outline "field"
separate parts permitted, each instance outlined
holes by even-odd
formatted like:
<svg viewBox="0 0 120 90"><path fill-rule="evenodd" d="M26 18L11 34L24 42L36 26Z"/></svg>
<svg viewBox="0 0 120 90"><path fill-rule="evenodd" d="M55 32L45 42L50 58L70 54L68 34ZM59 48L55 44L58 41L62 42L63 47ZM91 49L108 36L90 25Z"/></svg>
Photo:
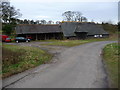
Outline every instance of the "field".
<svg viewBox="0 0 120 90"><path fill-rule="evenodd" d="M4 78L12 75L26 70L30 68L32 68L41 64L44 64L50 61L52 57L52 55L48 53L47 52L37 48L31 47L19 46L11 45L7 45L3 44L2 49L2 64L3 62L2 67L2 77Z"/></svg>
<svg viewBox="0 0 120 90"><path fill-rule="evenodd" d="M109 80L110 84L109 82L110 87L115 88L119 87L118 86L118 57L120 54L120 52L117 50L120 50L120 45L119 47L117 43L112 43L114 44L108 44L103 50L103 56L106 67L108 72Z"/></svg>

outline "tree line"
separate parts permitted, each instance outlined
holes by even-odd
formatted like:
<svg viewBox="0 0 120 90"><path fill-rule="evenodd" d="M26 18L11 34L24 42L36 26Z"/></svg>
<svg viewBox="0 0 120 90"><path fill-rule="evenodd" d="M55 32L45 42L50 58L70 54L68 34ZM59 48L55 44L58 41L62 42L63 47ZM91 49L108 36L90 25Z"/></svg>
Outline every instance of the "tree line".
<svg viewBox="0 0 120 90"><path fill-rule="evenodd" d="M16 23L19 24L59 24L60 22L61 21L57 21L55 22L51 20L47 21L43 19L44 20L35 20L37 21L26 19L22 20L18 19L16 19Z"/></svg>

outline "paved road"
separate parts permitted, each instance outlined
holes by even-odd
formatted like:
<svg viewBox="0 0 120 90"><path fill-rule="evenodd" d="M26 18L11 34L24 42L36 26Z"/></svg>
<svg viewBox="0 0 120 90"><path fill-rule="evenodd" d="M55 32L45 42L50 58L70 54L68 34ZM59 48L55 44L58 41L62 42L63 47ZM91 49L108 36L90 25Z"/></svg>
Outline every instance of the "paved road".
<svg viewBox="0 0 120 90"><path fill-rule="evenodd" d="M103 41L105 42L96 42L82 45L66 49L66 50L61 53L58 57L59 60L55 63L50 65L43 69L38 69L32 73L28 75L20 80L13 84L8 85L7 87L12 88L108 88L107 75L105 71L104 64L102 63L102 59L100 55L103 47L107 44L113 42L107 41ZM6 81L3 81L3 85L5 82Z"/></svg>

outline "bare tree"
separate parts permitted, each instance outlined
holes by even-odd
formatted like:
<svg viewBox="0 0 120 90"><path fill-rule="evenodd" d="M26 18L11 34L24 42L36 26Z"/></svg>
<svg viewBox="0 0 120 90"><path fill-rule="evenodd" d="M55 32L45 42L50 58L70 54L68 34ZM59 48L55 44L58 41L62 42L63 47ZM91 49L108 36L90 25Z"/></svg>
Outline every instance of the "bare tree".
<svg viewBox="0 0 120 90"><path fill-rule="evenodd" d="M34 20L32 20L31 19L30 24L34 24Z"/></svg>
<svg viewBox="0 0 120 90"><path fill-rule="evenodd" d="M81 21L82 13L78 11L74 12L75 16L74 14L75 18L75 21Z"/></svg>
<svg viewBox="0 0 120 90"><path fill-rule="evenodd" d="M40 20L41 24L46 24L47 23L46 20Z"/></svg>
<svg viewBox="0 0 120 90"><path fill-rule="evenodd" d="M87 22L87 18L82 16L81 18L81 22Z"/></svg>
<svg viewBox="0 0 120 90"><path fill-rule="evenodd" d="M36 20L36 24L40 24L40 21L38 20Z"/></svg>
<svg viewBox="0 0 120 90"><path fill-rule="evenodd" d="M69 21L81 21L82 13L78 11L67 11L63 13L62 16L64 16L64 20Z"/></svg>
<svg viewBox="0 0 120 90"><path fill-rule="evenodd" d="M28 20L28 24L31 24L31 22L32 21Z"/></svg>
<svg viewBox="0 0 120 90"><path fill-rule="evenodd" d="M56 21L56 24L60 24L60 21Z"/></svg>
<svg viewBox="0 0 120 90"><path fill-rule="evenodd" d="M47 24L51 24L55 23L51 20L47 22L49 23Z"/></svg>
<svg viewBox="0 0 120 90"><path fill-rule="evenodd" d="M67 11L63 13L62 16L64 16L64 20L69 21L73 21L74 12L70 11Z"/></svg>
<svg viewBox="0 0 120 90"><path fill-rule="evenodd" d="M17 9L17 11L14 6L10 6L10 2L2 2L2 19L4 23L10 23L8 24L12 23L12 20L14 20L22 15L19 11L21 10Z"/></svg>
<svg viewBox="0 0 120 90"><path fill-rule="evenodd" d="M26 19L24 19L24 24L29 24L28 20Z"/></svg>

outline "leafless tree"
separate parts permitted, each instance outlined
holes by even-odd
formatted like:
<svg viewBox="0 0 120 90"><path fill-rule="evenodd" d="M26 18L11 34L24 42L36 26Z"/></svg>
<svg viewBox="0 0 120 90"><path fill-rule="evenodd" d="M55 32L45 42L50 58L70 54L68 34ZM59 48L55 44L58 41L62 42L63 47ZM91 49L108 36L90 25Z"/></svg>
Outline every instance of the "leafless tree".
<svg viewBox="0 0 120 90"><path fill-rule="evenodd" d="M40 20L41 25L42 24L46 24L47 23L46 20Z"/></svg>
<svg viewBox="0 0 120 90"><path fill-rule="evenodd" d="M24 24L29 24L28 20L26 19L24 19Z"/></svg>
<svg viewBox="0 0 120 90"><path fill-rule="evenodd" d="M40 24L40 21L38 20L36 20L36 24Z"/></svg>
<svg viewBox="0 0 120 90"><path fill-rule="evenodd" d="M82 13L78 11L77 10L74 14L76 15L74 15L75 17L75 21L81 21Z"/></svg>
<svg viewBox="0 0 120 90"><path fill-rule="evenodd" d="M81 18L81 22L87 22L87 18L82 16Z"/></svg>
<svg viewBox="0 0 120 90"><path fill-rule="evenodd" d="M47 24L53 24L55 23L51 20L47 22L49 23Z"/></svg>
<svg viewBox="0 0 120 90"><path fill-rule="evenodd" d="M60 24L60 21L56 21L56 24Z"/></svg>
<svg viewBox="0 0 120 90"><path fill-rule="evenodd" d="M16 20L16 19L21 16L23 15L19 12L20 10L19 9L15 9L15 7L14 6L10 6L10 2L2 2L1 6L2 4L1 8L2 6L2 19L4 23L10 23L8 24L12 23L12 20Z"/></svg>
<svg viewBox="0 0 120 90"><path fill-rule="evenodd" d="M63 13L62 16L64 16L64 20L67 21L81 21L82 17L82 13L79 11L67 11ZM83 19L85 19L84 17Z"/></svg>
<svg viewBox="0 0 120 90"><path fill-rule="evenodd" d="M70 11L67 11L63 13L62 16L64 16L64 20L69 21L73 21L74 12Z"/></svg>

